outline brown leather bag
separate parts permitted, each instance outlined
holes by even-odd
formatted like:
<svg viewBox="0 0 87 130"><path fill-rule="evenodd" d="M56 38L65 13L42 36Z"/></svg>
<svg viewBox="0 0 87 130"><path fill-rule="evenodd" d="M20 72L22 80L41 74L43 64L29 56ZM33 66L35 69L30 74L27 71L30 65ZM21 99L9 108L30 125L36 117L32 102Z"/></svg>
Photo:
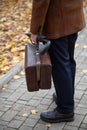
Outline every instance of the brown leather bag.
<svg viewBox="0 0 87 130"><path fill-rule="evenodd" d="M51 87L51 72L52 68L51 64L50 57L46 49L49 48L44 46L46 45L47 46L49 44L49 40L48 43L44 44L39 44L35 46L36 45L30 44L26 45L25 50L25 74L27 86L27 90L30 91L38 91L40 89L50 89Z"/></svg>

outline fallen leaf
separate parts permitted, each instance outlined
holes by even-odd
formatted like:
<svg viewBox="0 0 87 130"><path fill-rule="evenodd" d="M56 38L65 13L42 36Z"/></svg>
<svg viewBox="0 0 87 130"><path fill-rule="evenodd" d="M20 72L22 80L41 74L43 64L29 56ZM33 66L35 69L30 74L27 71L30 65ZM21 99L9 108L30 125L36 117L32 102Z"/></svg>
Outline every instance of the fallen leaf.
<svg viewBox="0 0 87 130"><path fill-rule="evenodd" d="M26 117L28 117L28 115L29 114L25 113L21 116Z"/></svg>
<svg viewBox="0 0 87 130"><path fill-rule="evenodd" d="M14 48L12 48L11 51L13 53L18 51L18 48L16 47Z"/></svg>
<svg viewBox="0 0 87 130"><path fill-rule="evenodd" d="M20 75L25 75L25 73L26 72L22 71L21 70Z"/></svg>
<svg viewBox="0 0 87 130"><path fill-rule="evenodd" d="M85 70L81 71L86 74L87 74L87 69Z"/></svg>
<svg viewBox="0 0 87 130"><path fill-rule="evenodd" d="M27 41L28 37L25 35L28 31L29 32L30 25L30 21L32 5L32 1L28 1L22 0L23 1L17 0L1 0L0 5L0 37L1 35L0 44L0 74L0 78L16 65L21 61L24 59L25 47L26 43L27 45ZM21 76L23 74L22 72Z"/></svg>
<svg viewBox="0 0 87 130"><path fill-rule="evenodd" d="M79 47L79 46L78 42L76 45L75 43L75 48Z"/></svg>
<svg viewBox="0 0 87 130"><path fill-rule="evenodd" d="M83 48L87 49L87 45L84 45Z"/></svg>
<svg viewBox="0 0 87 130"><path fill-rule="evenodd" d="M3 106L6 108L11 108L13 106L7 105Z"/></svg>
<svg viewBox="0 0 87 130"><path fill-rule="evenodd" d="M47 126L45 127L50 128L51 126L51 124L49 123L45 125Z"/></svg>
<svg viewBox="0 0 87 130"><path fill-rule="evenodd" d="M3 90L7 88L8 86L8 84L4 84L2 87Z"/></svg>
<svg viewBox="0 0 87 130"><path fill-rule="evenodd" d="M17 80L15 79L20 79L20 76L19 75L15 75L14 74L13 79Z"/></svg>
<svg viewBox="0 0 87 130"><path fill-rule="evenodd" d="M31 114L35 115L36 114L38 113L38 110L31 110Z"/></svg>

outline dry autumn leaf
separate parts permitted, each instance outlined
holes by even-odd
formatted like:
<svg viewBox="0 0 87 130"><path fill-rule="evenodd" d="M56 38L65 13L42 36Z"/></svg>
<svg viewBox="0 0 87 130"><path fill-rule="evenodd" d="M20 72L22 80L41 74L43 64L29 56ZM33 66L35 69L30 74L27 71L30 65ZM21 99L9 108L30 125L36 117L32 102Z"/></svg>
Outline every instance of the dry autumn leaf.
<svg viewBox="0 0 87 130"><path fill-rule="evenodd" d="M15 79L19 79L22 78L18 75L15 75L14 74L13 79L17 80Z"/></svg>
<svg viewBox="0 0 87 130"><path fill-rule="evenodd" d="M16 47L15 47L11 49L12 54L13 53L18 52L18 48Z"/></svg>
<svg viewBox="0 0 87 130"><path fill-rule="evenodd" d="M50 128L51 126L51 124L49 123L45 125L47 126L45 127Z"/></svg>
<svg viewBox="0 0 87 130"><path fill-rule="evenodd" d="M84 74L87 74L87 69L86 69L82 71Z"/></svg>
<svg viewBox="0 0 87 130"><path fill-rule="evenodd" d="M3 106L6 108L11 108L13 106L7 105Z"/></svg>
<svg viewBox="0 0 87 130"><path fill-rule="evenodd" d="M84 45L83 48L87 49L87 45Z"/></svg>
<svg viewBox="0 0 87 130"><path fill-rule="evenodd" d="M7 88L8 86L8 84L4 84L2 87L3 90Z"/></svg>
<svg viewBox="0 0 87 130"><path fill-rule="evenodd" d="M26 117L28 117L28 115L29 114L25 113L21 116Z"/></svg>
<svg viewBox="0 0 87 130"><path fill-rule="evenodd" d="M25 34L27 32L29 32L29 21L26 20L30 18L31 6L31 2L29 1L21 0L23 1L17 0L3 0L0 4L0 10L1 8L0 17L0 34L1 38L0 47L0 78L5 74L13 67L22 60L24 59L24 53L23 53L25 49L25 45L27 42L27 38ZM29 17L28 15L29 13ZM18 4L15 4L16 3Z"/></svg>
<svg viewBox="0 0 87 130"><path fill-rule="evenodd" d="M80 44L76 43L75 48L79 47L79 45Z"/></svg>
<svg viewBox="0 0 87 130"><path fill-rule="evenodd" d="M38 113L38 110L31 110L31 114L34 115Z"/></svg>
<svg viewBox="0 0 87 130"><path fill-rule="evenodd" d="M25 73L26 72L22 71L21 70L20 75L25 75Z"/></svg>

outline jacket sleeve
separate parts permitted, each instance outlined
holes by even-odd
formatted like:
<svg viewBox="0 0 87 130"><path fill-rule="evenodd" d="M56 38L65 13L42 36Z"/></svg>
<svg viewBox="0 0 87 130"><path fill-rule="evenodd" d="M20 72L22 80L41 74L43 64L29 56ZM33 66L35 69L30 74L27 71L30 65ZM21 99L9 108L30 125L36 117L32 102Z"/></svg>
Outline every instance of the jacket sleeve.
<svg viewBox="0 0 87 130"><path fill-rule="evenodd" d="M31 21L30 28L30 32L34 34L40 34L43 28L46 16L50 2L50 0L33 0L32 11Z"/></svg>

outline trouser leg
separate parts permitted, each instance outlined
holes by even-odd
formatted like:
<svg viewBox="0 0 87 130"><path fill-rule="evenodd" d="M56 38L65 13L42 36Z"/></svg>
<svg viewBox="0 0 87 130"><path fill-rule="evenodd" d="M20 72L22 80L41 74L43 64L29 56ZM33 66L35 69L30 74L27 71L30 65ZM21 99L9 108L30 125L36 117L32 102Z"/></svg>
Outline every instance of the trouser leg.
<svg viewBox="0 0 87 130"><path fill-rule="evenodd" d="M57 98L58 108L57 106L58 111L64 113L68 113L73 112L74 108L74 87L73 80L74 78L72 78L72 72L74 72L76 71L72 69L75 69L75 66L74 65L76 65L74 60L73 60L73 64L72 66L71 63L72 60L69 59L72 59L73 55L75 53L71 52L72 51L75 51L72 48L74 47L69 46L69 44L70 38L68 38L72 35L64 37L58 39L52 40L51 41L51 46L49 50L50 55L52 63L52 72L53 80L56 92L58 99ZM75 41L73 41L74 46L75 44L76 39ZM73 33L74 37L76 37L75 33L74 35ZM69 50L70 47L71 49L71 51ZM74 73L73 76L74 77Z"/></svg>
<svg viewBox="0 0 87 130"><path fill-rule="evenodd" d="M75 77L76 69L76 63L74 57L75 43L77 39L78 35L78 33L76 33L74 34L69 36L68 39L68 45L69 47L68 48L70 60L70 63L72 75L72 81L73 93L74 93Z"/></svg>

